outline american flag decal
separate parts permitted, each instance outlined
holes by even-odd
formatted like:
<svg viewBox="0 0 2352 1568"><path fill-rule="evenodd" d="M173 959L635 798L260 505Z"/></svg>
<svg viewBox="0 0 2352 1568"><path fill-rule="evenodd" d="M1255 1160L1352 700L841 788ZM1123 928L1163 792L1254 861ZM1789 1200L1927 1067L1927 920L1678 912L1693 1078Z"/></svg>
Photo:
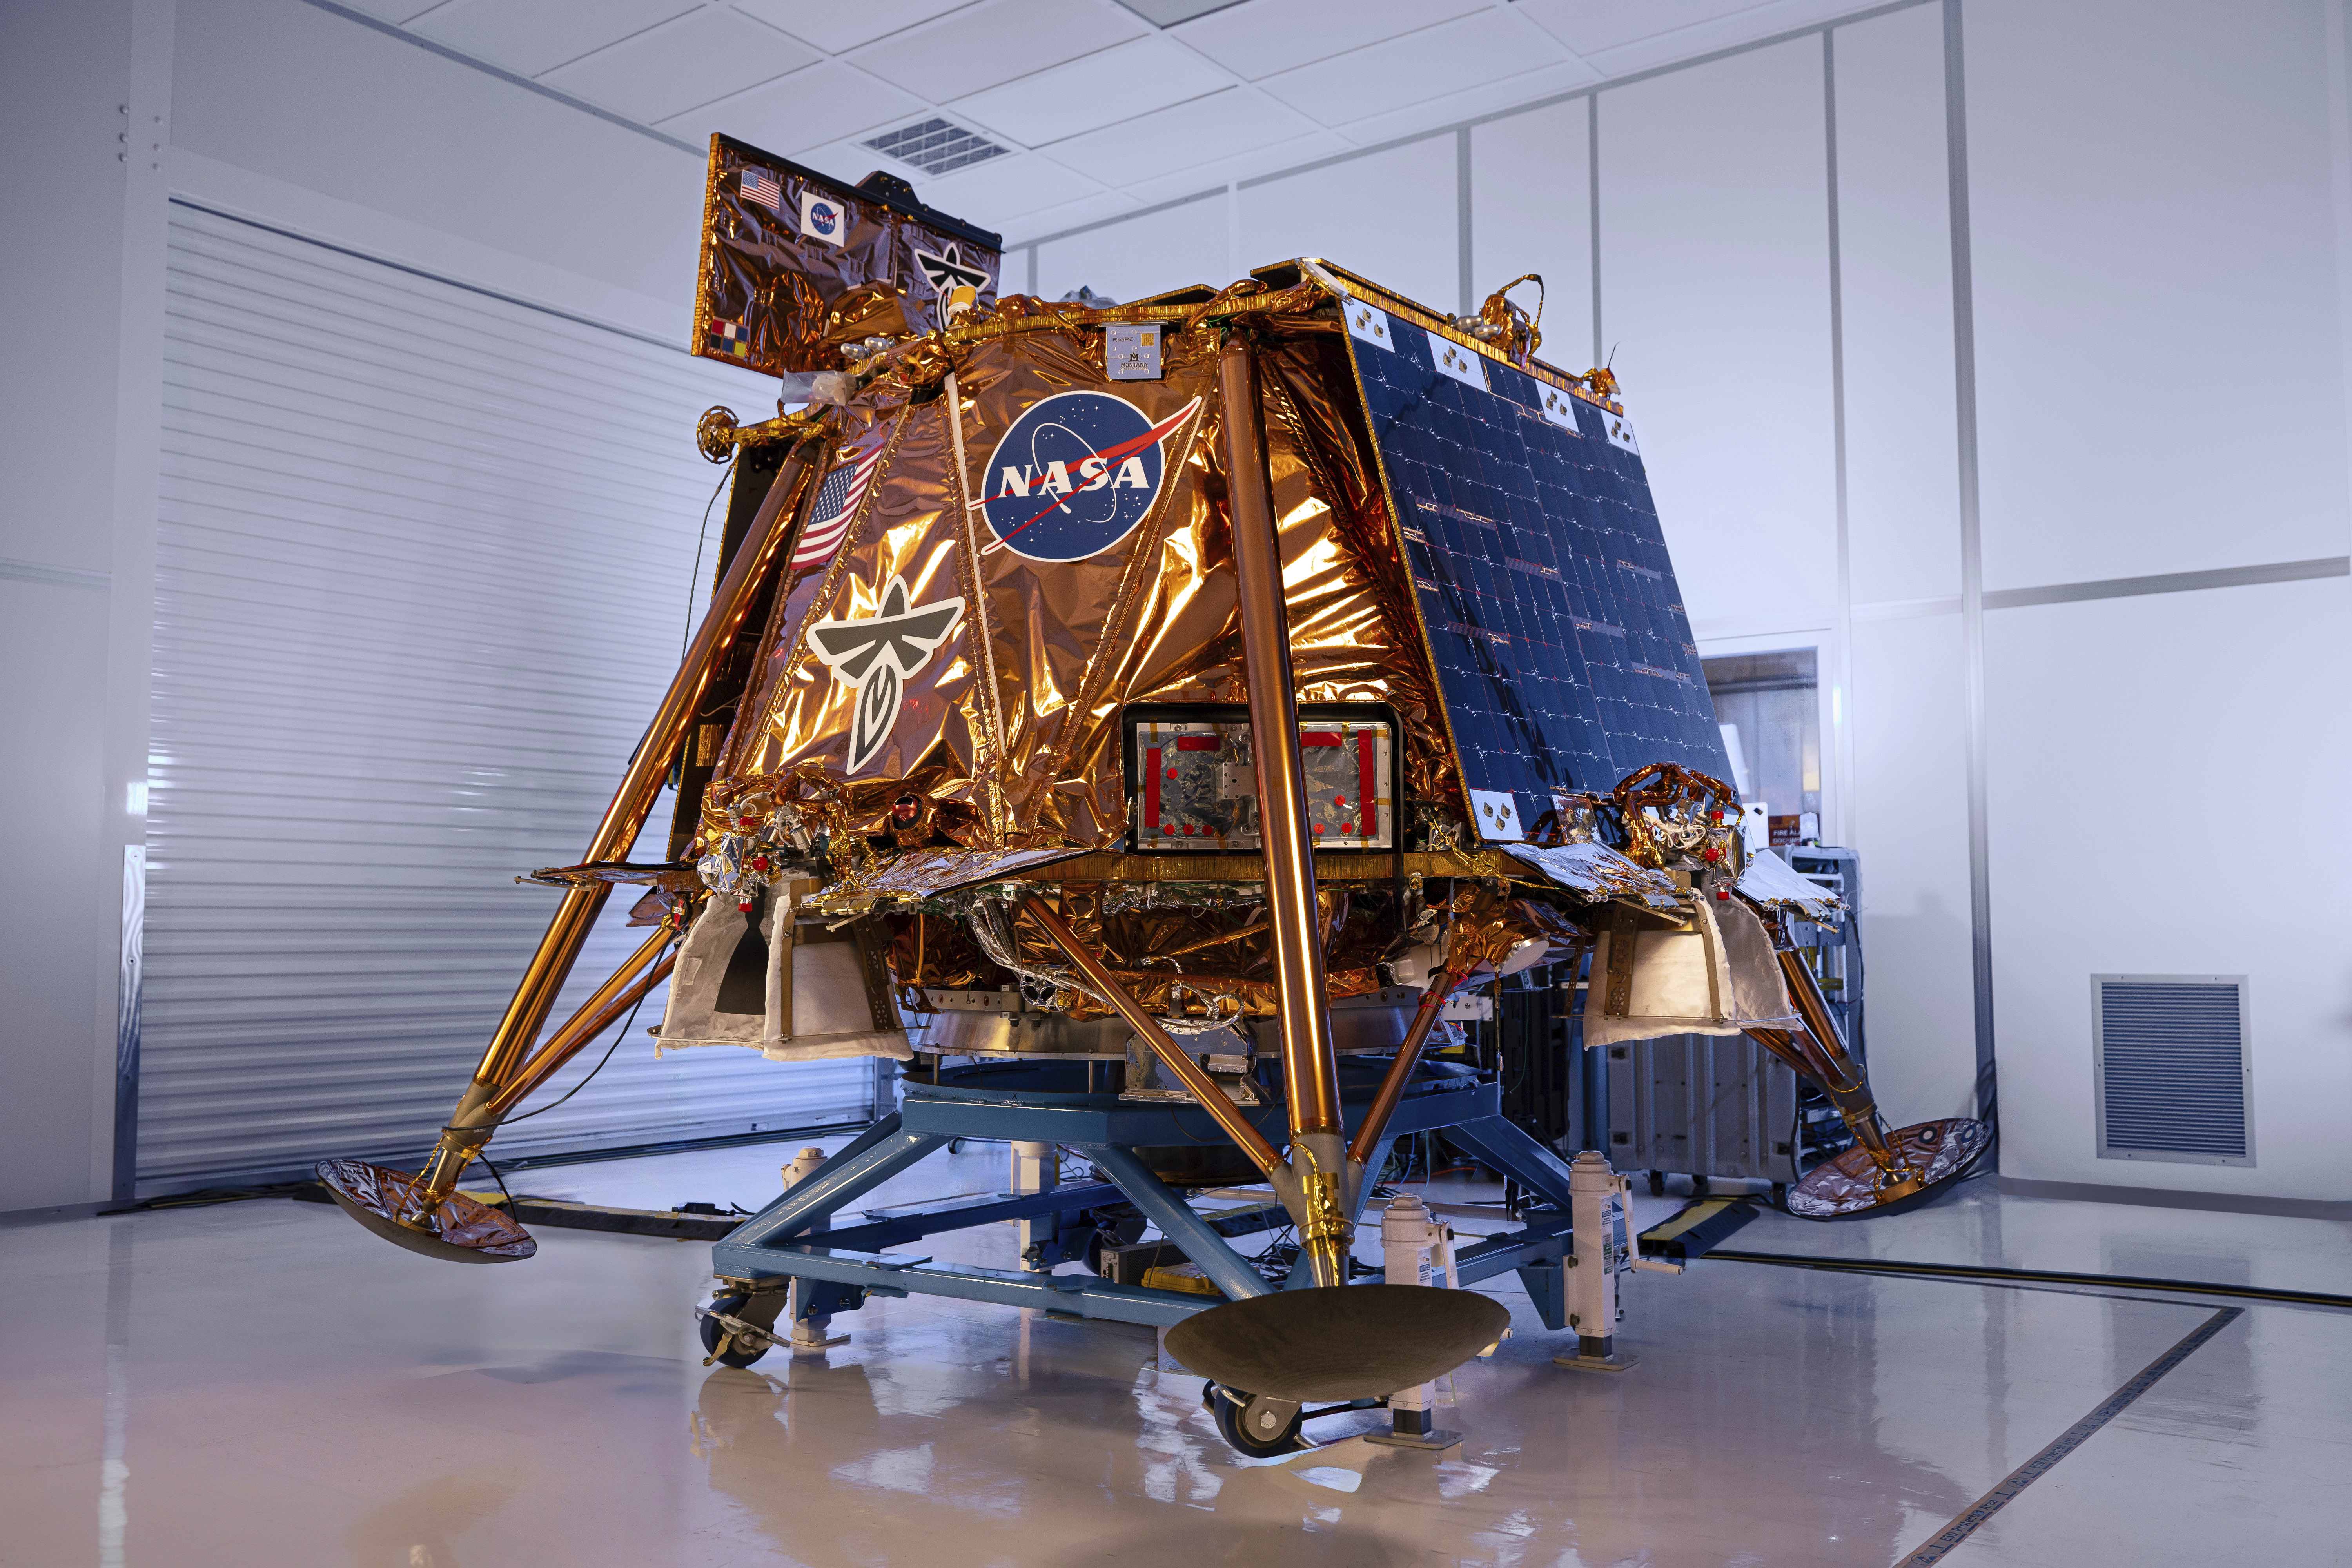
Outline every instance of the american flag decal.
<svg viewBox="0 0 2352 1568"><path fill-rule="evenodd" d="M780 183L773 174L765 170L747 167L740 174L740 194L745 200L760 203L773 211L782 211L782 199Z"/></svg>
<svg viewBox="0 0 2352 1568"><path fill-rule="evenodd" d="M826 475L790 563L793 570L827 563L840 544L882 455L883 447L879 443L859 459L836 466Z"/></svg>

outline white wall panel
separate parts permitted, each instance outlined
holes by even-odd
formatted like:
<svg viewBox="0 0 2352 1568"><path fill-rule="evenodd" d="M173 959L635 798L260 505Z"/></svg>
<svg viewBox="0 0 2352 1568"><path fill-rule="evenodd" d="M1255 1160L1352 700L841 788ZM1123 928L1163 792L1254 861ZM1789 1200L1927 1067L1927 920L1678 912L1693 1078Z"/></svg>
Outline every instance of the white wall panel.
<svg viewBox="0 0 2352 1568"><path fill-rule="evenodd" d="M1324 257L1442 312L1459 310L1461 294L1456 138L1446 133L1240 190L1243 269L1303 255Z"/></svg>
<svg viewBox="0 0 2352 1568"><path fill-rule="evenodd" d="M2307 788L2323 797L2352 764L2352 710L2339 677L2352 660L2352 587L2336 579L1995 611L1988 616L1987 700L1990 720L1993 926L2004 1174L2021 1178L2336 1201L2352 1200L2352 1154L2341 1132L2352 1098L2352 961L2333 888L2282 824ZM2097 973L2249 974L2257 1167L2238 1168L2095 1159L2089 976Z"/></svg>
<svg viewBox="0 0 2352 1568"><path fill-rule="evenodd" d="M1963 665L1958 616L1856 622L1853 636L1853 684L1848 714L1855 761L1849 840L1863 852L1865 994L1870 1072L1885 1114L1896 1124L1974 1112L1975 1051L1968 846Z"/></svg>
<svg viewBox="0 0 2352 1568"><path fill-rule="evenodd" d="M454 1103L559 895L514 876L577 858L669 674L712 563L693 578L698 523L719 474L692 449L694 416L714 400L756 401L758 377L184 207L173 221L157 602L140 1173L143 1184L180 1185L287 1169L331 1153L417 1157ZM659 1015L656 996L597 1080L563 1108L500 1136L493 1153L629 1143L864 1117L871 1090L866 1060L780 1068L747 1052L693 1051L657 1063L641 1030ZM646 934L622 929L623 889L579 963L558 1018Z"/></svg>
<svg viewBox="0 0 2352 1568"><path fill-rule="evenodd" d="M6 344L0 389L0 810L16 827L9 905L0 916L0 1213L102 1196L110 1096L92 1100L111 1083L113 989L110 976L119 920L122 815L104 785L108 630L118 476L117 424L124 236L123 164L116 161L130 74L131 6L94 3L72 6L0 5L0 133L26 153L0 162L0 200L13 217L0 226L0 340Z"/></svg>
<svg viewBox="0 0 2352 1568"><path fill-rule="evenodd" d="M1696 622L1821 610L1834 601L1834 471L1829 346L1825 118L1820 41L1811 37L1602 92L1600 111L1602 340L1614 357L1687 607Z"/></svg>
<svg viewBox="0 0 2352 1568"><path fill-rule="evenodd" d="M671 146L296 0L178 0L172 137L175 147L518 257L625 289L667 305L682 342L690 315L703 187L699 153Z"/></svg>
<svg viewBox="0 0 2352 1568"><path fill-rule="evenodd" d="M1580 371L1587 366L1592 342L1589 103L1580 98L1472 128L1472 295L1476 301L1521 272L1538 271L1545 283L1542 357L1554 364ZM1535 289L1524 287L1512 295L1532 310Z"/></svg>
<svg viewBox="0 0 2352 1568"><path fill-rule="evenodd" d="M1037 290L1044 299L1055 300L1083 286L1122 302L1196 284L1221 287L1232 280L1227 197L1221 194L1097 228L1037 247Z"/></svg>
<svg viewBox="0 0 2352 1568"><path fill-rule="evenodd" d="M1966 16L1986 586L1998 588L2343 554L2346 549L2346 428L2323 6L2309 0L2252 0L2221 7L2183 0L2076 0L2062 5L1970 5Z"/></svg>
<svg viewBox="0 0 2352 1568"><path fill-rule="evenodd" d="M1959 589L1958 475L1941 9L1920 6L1838 28L1833 35L1838 130L1838 192L1852 597L1858 603L1956 595Z"/></svg>

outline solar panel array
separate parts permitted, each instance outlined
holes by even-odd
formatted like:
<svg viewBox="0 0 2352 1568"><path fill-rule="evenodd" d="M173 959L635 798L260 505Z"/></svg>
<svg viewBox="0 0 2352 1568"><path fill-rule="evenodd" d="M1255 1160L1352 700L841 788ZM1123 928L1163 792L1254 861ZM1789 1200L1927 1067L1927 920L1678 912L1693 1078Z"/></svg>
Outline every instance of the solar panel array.
<svg viewBox="0 0 2352 1568"><path fill-rule="evenodd" d="M1352 342L1370 419L1395 498L1438 675L1469 788L1512 793L1523 825L1549 814L1554 792L1607 789L1650 762L1675 762L1727 779L1730 768L1640 458L1627 431L1612 441L1606 414L1508 365L1467 352L1409 322L1359 305L1349 308Z"/></svg>

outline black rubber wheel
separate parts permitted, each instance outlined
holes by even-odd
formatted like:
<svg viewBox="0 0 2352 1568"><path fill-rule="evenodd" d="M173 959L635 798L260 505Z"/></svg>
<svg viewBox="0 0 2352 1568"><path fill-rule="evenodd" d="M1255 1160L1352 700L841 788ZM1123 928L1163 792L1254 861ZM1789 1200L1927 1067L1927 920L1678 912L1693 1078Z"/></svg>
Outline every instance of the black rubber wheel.
<svg viewBox="0 0 2352 1568"><path fill-rule="evenodd" d="M1692 1193L1694 1197L1705 1197L1711 1190L1709 1179L1705 1174L1694 1174L1691 1179L1692 1183Z"/></svg>
<svg viewBox="0 0 2352 1568"><path fill-rule="evenodd" d="M1769 1192L1769 1203L1774 1208L1785 1211L1788 1198L1788 1184L1776 1182L1771 1184Z"/></svg>
<svg viewBox="0 0 2352 1568"><path fill-rule="evenodd" d="M1255 1436L1244 1429L1242 1418L1253 1396L1241 1391L1217 1391L1213 1388L1204 1392L1220 1434L1235 1450L1247 1457L1259 1458L1278 1457L1297 1450L1303 1422L1303 1412L1294 1412L1286 1425L1277 1433Z"/></svg>
<svg viewBox="0 0 2352 1568"><path fill-rule="evenodd" d="M752 1351L746 1351L731 1343L725 1353L716 1355L719 1364L737 1368L750 1367L766 1353L766 1347ZM703 1317L698 1322L699 1337L707 1353L715 1353L727 1330L712 1317ZM748 1301L748 1298L740 1296L727 1296L714 1300L709 1310L714 1313L734 1316Z"/></svg>
<svg viewBox="0 0 2352 1568"><path fill-rule="evenodd" d="M1665 1188L1665 1177L1663 1172L1654 1170L1648 1173L1647 1183L1650 1194L1654 1197L1664 1195Z"/></svg>

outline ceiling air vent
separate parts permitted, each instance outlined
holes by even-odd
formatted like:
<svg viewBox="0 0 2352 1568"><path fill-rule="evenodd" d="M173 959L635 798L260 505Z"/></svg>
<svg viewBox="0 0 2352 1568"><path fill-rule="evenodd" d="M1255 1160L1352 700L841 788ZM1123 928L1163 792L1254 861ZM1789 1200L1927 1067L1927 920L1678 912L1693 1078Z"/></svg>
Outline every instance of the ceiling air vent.
<svg viewBox="0 0 2352 1568"><path fill-rule="evenodd" d="M2108 974L2093 977L2098 1156L2102 1158L2253 1166L2245 976Z"/></svg>
<svg viewBox="0 0 2352 1568"><path fill-rule="evenodd" d="M937 176L1007 153L1012 151L943 119L934 118L895 130L865 142L863 145L919 169L927 175Z"/></svg>

